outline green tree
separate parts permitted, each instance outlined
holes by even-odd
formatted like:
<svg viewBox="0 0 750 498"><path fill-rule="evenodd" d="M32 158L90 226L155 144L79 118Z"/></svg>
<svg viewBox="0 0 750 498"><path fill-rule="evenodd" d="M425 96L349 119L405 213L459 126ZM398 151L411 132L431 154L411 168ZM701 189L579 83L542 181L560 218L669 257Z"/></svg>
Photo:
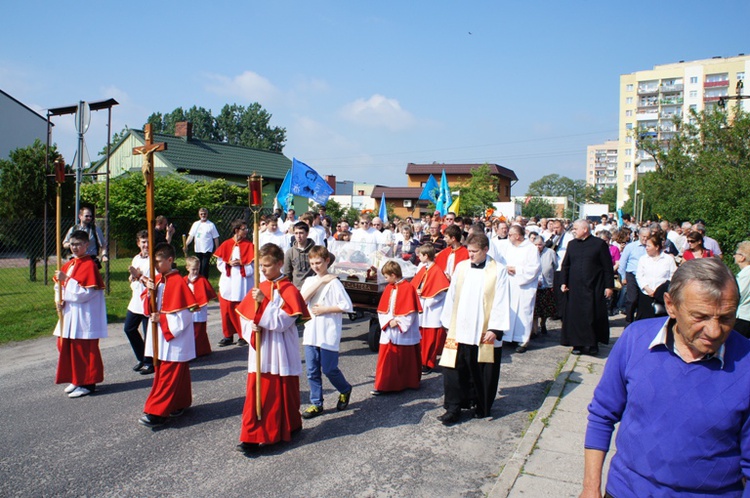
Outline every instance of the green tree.
<svg viewBox="0 0 750 498"><path fill-rule="evenodd" d="M468 216L482 215L488 207L492 207L492 203L498 201L498 186L497 181L490 173L489 165L486 163L471 172L471 178L459 186L460 192L459 215L470 215Z"/></svg>
<svg viewBox="0 0 750 498"><path fill-rule="evenodd" d="M522 216L527 217L536 216L542 218L551 218L555 217L555 209L553 205L544 199L531 197L529 201L522 204Z"/></svg>
<svg viewBox="0 0 750 498"><path fill-rule="evenodd" d="M678 131L668 143L647 139L641 140L639 147L655 157L657 168L654 173L639 176L639 198L644 199L644 218L658 217L672 221L694 220L700 218L707 222L707 230L710 236L716 238L729 255L735 245L748 237L748 214L750 210L750 115L737 106L726 110L691 112L687 119L675 119Z"/></svg>
<svg viewBox="0 0 750 498"><path fill-rule="evenodd" d="M157 133L174 134L176 122L189 121L193 124L193 136L202 140L224 142L234 145L240 145L265 150L281 152L286 141L286 129L278 126L272 127L270 123L272 115L256 102L246 107L238 104L226 104L217 116L213 116L210 110L201 107L193 106L185 112L181 106L165 114L158 112L152 113L147 119Z"/></svg>
<svg viewBox="0 0 750 498"><path fill-rule="evenodd" d="M586 184L585 180L573 180L567 177L556 174L549 174L531 183L525 195L538 196L569 197L578 203L587 202L598 202L599 196L596 190L593 186Z"/></svg>
<svg viewBox="0 0 750 498"><path fill-rule="evenodd" d="M609 208L609 212L615 212L616 208L617 192L617 187L609 187L604 190L601 195L599 202L604 204L608 204Z"/></svg>

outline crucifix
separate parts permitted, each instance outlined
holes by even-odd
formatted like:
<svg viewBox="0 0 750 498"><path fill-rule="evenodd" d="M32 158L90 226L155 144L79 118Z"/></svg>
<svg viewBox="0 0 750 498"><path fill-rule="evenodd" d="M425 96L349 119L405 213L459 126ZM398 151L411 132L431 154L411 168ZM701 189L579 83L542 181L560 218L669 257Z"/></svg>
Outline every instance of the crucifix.
<svg viewBox="0 0 750 498"><path fill-rule="evenodd" d="M153 133L151 123L144 126L145 145L133 148L132 153L138 155L143 155L142 170L146 191L146 214L148 230L149 266L150 279L153 283L155 280L154 239L154 220L155 216L154 201L154 169L153 154L159 151L163 151L167 149L167 144L163 142L153 143ZM157 331L158 323L151 321L151 335L153 351L153 361L155 366L158 365L158 344ZM152 290L154 291L149 292L150 310L152 314L157 311L156 302L157 289Z"/></svg>

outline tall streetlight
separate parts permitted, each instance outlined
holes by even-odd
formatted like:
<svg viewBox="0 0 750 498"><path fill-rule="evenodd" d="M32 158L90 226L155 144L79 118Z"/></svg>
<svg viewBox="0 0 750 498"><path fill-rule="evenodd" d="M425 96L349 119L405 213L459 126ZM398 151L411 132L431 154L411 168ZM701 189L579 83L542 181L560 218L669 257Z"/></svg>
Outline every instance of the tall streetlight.
<svg viewBox="0 0 750 498"><path fill-rule="evenodd" d="M633 207L635 222L639 223L637 204L637 199L639 191L638 189L638 185L639 167L641 163L641 158L637 155L634 160L635 172L635 183L634 190ZM638 154L638 149L636 149L636 154Z"/></svg>

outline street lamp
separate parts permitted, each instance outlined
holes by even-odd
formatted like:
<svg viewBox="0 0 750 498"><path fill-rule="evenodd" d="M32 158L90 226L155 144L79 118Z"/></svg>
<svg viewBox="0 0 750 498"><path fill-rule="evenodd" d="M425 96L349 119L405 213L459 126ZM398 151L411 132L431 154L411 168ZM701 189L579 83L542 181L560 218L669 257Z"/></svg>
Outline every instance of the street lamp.
<svg viewBox="0 0 750 498"><path fill-rule="evenodd" d="M639 221L638 217L637 200L638 194L640 193L638 189L638 185L639 167L641 163L641 159L638 155L634 160L635 172L635 181L634 192L633 207L635 222L638 223ZM638 154L638 150L636 148L636 154Z"/></svg>

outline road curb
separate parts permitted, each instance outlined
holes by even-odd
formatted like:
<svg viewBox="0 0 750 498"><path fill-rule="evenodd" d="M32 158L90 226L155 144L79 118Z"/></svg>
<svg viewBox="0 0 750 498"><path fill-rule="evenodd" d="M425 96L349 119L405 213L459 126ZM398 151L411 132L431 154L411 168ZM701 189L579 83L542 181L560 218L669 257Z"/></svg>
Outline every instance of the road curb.
<svg viewBox="0 0 750 498"><path fill-rule="evenodd" d="M488 498L506 498L512 489L528 458L533 451L537 441L545 427L545 420L552 414L567 382L577 363L579 356L569 354L565 364L557 376L543 402L515 451L505 464L493 487L488 494Z"/></svg>

